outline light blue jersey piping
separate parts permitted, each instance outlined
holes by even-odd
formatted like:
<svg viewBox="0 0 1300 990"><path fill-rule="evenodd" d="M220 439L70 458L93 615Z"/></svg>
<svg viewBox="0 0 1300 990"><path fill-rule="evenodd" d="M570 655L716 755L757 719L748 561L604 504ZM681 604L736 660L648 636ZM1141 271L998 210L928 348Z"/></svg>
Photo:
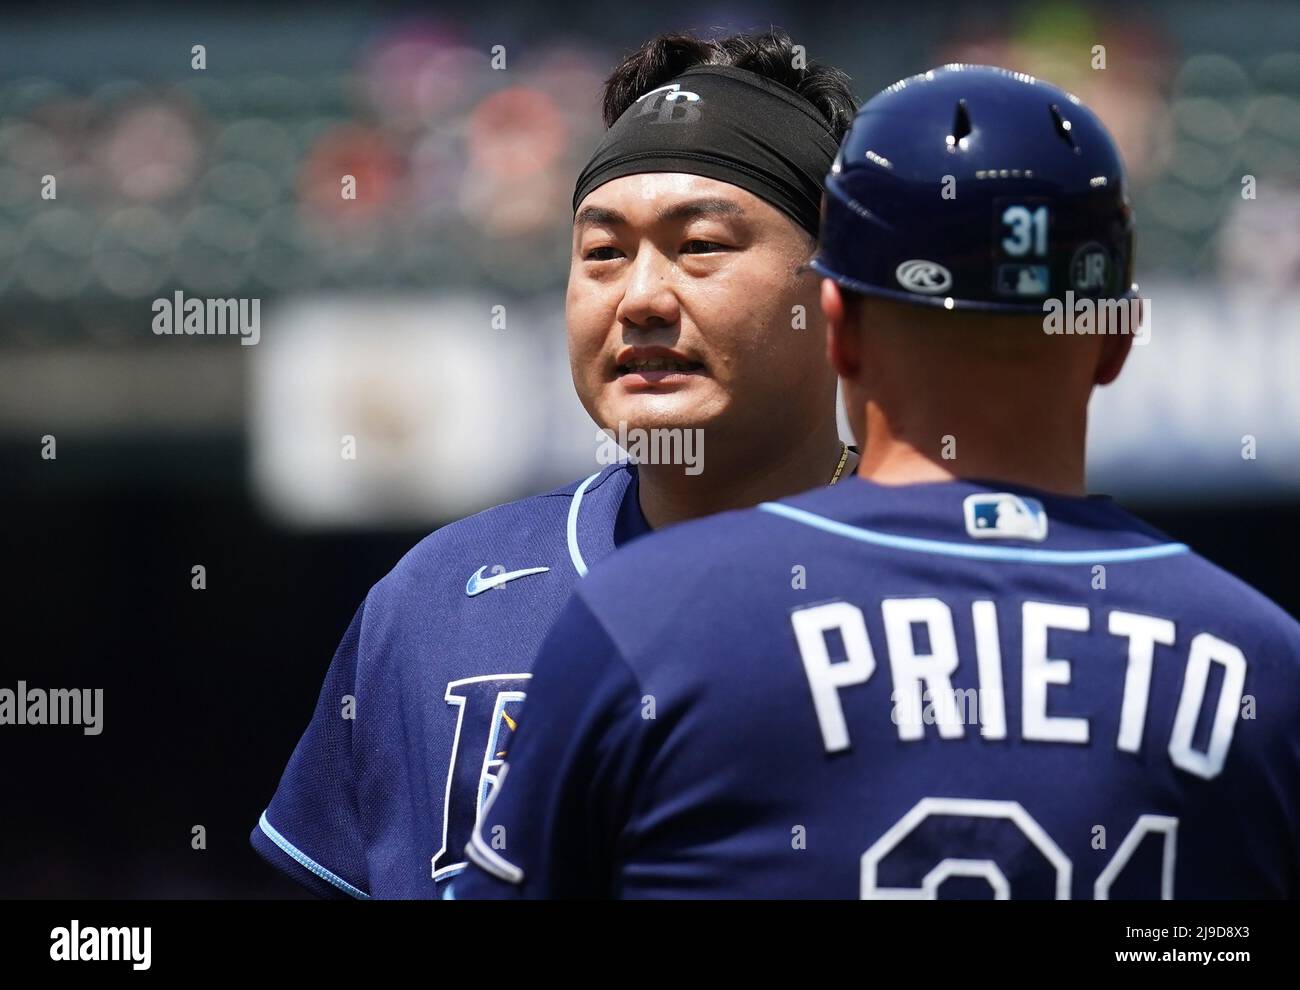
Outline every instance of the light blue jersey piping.
<svg viewBox="0 0 1300 990"><path fill-rule="evenodd" d="M275 843L280 849L310 872L357 899L367 900L371 899L370 895L350 884L313 860L287 840L271 825L264 811L259 820L259 826L263 833Z"/></svg>
<svg viewBox="0 0 1300 990"><path fill-rule="evenodd" d="M1142 547L1107 550L1085 550L1071 551L972 545L884 533L850 525L780 503L766 502L759 505L759 509L832 534L874 545L909 551L983 560L1061 565L1116 563L1155 559L1189 552L1190 548L1181 542Z"/></svg>
<svg viewBox="0 0 1300 990"><path fill-rule="evenodd" d="M574 567L579 577L585 576L588 570L579 547L577 537L577 528L579 509L586 490L593 481L600 476L601 472L597 472L583 481L574 494L569 511L567 522L567 540L570 557Z"/></svg>

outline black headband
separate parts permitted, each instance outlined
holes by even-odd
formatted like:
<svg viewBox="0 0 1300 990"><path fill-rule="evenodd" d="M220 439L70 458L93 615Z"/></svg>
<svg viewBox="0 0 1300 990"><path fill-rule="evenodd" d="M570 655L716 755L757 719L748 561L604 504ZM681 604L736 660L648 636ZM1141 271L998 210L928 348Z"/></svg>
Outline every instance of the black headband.
<svg viewBox="0 0 1300 990"><path fill-rule="evenodd" d="M681 172L708 177L739 186L779 208L816 238L818 234L822 185L838 150L838 141L812 105L787 87L752 72L730 66L702 65L686 70L672 82L641 96L611 125L577 181L573 199L575 216L579 204L592 190L615 178L645 172Z"/></svg>

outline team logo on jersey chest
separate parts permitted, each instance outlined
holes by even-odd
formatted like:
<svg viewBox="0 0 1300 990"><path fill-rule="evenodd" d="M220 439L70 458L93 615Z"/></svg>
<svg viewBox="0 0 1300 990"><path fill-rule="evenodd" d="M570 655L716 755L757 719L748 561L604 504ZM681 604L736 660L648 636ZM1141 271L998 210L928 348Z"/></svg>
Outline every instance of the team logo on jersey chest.
<svg viewBox="0 0 1300 990"><path fill-rule="evenodd" d="M454 740L447 770L442 814L443 822L441 846L432 858L432 878L436 881L446 879L460 872L465 866L464 851L498 778L525 699L530 673L472 676L448 683L444 700L458 712Z"/></svg>
<svg viewBox="0 0 1300 990"><path fill-rule="evenodd" d="M1042 503L1033 498L1007 493L983 493L968 496L963 503L967 534L976 539L1021 539L1041 542L1047 537L1048 519Z"/></svg>

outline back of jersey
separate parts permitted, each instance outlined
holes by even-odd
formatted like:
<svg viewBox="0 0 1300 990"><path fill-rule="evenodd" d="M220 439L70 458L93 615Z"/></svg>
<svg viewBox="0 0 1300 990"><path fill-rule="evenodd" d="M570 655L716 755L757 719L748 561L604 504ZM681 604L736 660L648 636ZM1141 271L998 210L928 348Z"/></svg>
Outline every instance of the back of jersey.
<svg viewBox="0 0 1300 990"><path fill-rule="evenodd" d="M716 896L838 897L1219 898L1296 897L1300 892L1300 626L1270 601L1102 498L1075 499L967 482L886 487L853 478L838 486L683 529L680 539L646 543L635 569L642 577L680 564L683 546L691 545L691 573L651 599L604 603L625 657L666 720L640 784L649 812L633 820L620 841L626 860L619 886L626 897L695 892ZM670 638L636 622L662 609L672 612Z"/></svg>

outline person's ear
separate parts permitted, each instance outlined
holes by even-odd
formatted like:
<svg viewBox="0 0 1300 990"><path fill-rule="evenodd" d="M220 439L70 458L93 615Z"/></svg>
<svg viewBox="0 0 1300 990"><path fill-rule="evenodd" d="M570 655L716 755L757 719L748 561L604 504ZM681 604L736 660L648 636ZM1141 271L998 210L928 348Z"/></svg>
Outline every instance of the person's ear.
<svg viewBox="0 0 1300 990"><path fill-rule="evenodd" d="M861 365L860 347L856 320L849 315L843 294L838 284L828 278L823 278L821 285L821 308L826 318L827 348L828 359L837 376L851 380L857 378Z"/></svg>
<svg viewBox="0 0 1300 990"><path fill-rule="evenodd" d="M1109 332L1102 335L1102 343L1094 378L1095 384L1101 386L1108 385L1118 377L1131 351L1140 320L1139 307L1145 307L1145 300L1139 299L1136 306L1124 305L1134 317L1130 321L1138 324L1128 327L1122 327L1120 332L1115 333ZM1107 330L1114 329L1108 326Z"/></svg>

